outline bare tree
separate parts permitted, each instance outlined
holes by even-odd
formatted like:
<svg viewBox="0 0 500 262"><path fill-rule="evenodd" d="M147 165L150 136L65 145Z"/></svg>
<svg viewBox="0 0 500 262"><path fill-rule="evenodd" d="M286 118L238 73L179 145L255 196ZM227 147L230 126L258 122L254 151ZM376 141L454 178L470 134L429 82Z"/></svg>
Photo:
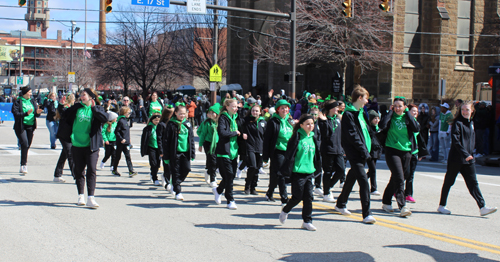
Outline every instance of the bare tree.
<svg viewBox="0 0 500 262"><path fill-rule="evenodd" d="M97 79L97 74L96 69L94 65L95 60L91 58L89 59L84 56L80 51L74 51L73 56L73 64L72 69L75 74L75 84L80 87L91 87L96 83ZM59 81L59 85L66 86L68 80L67 77L71 67L71 54L69 50L64 50L58 49L49 51L49 57L52 59L45 60L45 66L51 70L53 76L58 77Z"/></svg>

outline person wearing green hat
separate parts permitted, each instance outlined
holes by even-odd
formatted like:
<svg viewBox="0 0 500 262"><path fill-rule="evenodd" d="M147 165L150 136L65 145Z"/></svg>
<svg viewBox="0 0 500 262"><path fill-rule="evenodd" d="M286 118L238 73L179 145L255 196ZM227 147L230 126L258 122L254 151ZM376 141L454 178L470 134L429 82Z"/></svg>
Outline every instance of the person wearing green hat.
<svg viewBox="0 0 500 262"><path fill-rule="evenodd" d="M269 160L271 161L270 168L270 176L268 190L266 194L266 199L271 202L275 201L273 196L275 188L278 186L282 205L288 203L288 195L284 177L278 174L278 173L285 161L285 155L288 141L292 135L293 127L290 121L290 116L289 111L291 105L285 100L282 99L277 101L275 108L277 113L274 113L268 122L264 136L263 151L263 160L266 164Z"/></svg>
<svg viewBox="0 0 500 262"><path fill-rule="evenodd" d="M215 150L218 140L217 129L217 125L218 117L220 113L220 104L217 103L208 109L207 115L207 119L201 123L197 130L197 134L199 137L199 152L202 152L203 148L205 150L206 160L205 182L213 188L217 187L216 176L216 172L217 166Z"/></svg>

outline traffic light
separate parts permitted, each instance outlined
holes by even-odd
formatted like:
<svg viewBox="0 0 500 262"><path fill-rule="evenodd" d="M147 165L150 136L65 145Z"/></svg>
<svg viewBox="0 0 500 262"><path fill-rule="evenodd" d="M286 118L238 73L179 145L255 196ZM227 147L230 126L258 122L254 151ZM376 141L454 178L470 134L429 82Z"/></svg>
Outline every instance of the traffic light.
<svg viewBox="0 0 500 262"><path fill-rule="evenodd" d="M351 13L352 9L351 0L345 0L342 5L345 9L342 12L343 15L347 17L351 17L352 15L352 11Z"/></svg>
<svg viewBox="0 0 500 262"><path fill-rule="evenodd" d="M105 3L105 12L106 14L111 12L112 10L112 0L106 0Z"/></svg>
<svg viewBox="0 0 500 262"><path fill-rule="evenodd" d="M384 12L388 12L390 11L390 7L389 0L382 0L382 2L379 6L380 9Z"/></svg>
<svg viewBox="0 0 500 262"><path fill-rule="evenodd" d="M18 3L20 7L27 5L26 4L26 0L18 0Z"/></svg>

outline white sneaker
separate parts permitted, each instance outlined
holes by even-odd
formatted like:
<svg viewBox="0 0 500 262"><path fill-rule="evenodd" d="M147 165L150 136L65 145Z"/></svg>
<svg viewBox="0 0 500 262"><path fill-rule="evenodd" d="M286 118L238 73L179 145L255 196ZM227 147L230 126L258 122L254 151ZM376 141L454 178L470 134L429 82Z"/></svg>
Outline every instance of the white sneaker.
<svg viewBox="0 0 500 262"><path fill-rule="evenodd" d="M228 209L235 210L237 209L237 205L236 205L235 201L230 201L230 202L227 206Z"/></svg>
<svg viewBox="0 0 500 262"><path fill-rule="evenodd" d="M402 206L400 213L400 217L404 217L411 216L412 213L408 207L404 206L403 208Z"/></svg>
<svg viewBox="0 0 500 262"><path fill-rule="evenodd" d="M480 212L481 216L485 216L493 213L497 211L497 207L484 207L480 209Z"/></svg>
<svg viewBox="0 0 500 262"><path fill-rule="evenodd" d="M209 175L207 171L205 171L205 182L208 184L210 184L210 179Z"/></svg>
<svg viewBox="0 0 500 262"><path fill-rule="evenodd" d="M335 205L335 209L338 213L339 212L343 215L351 215L351 212L346 208L340 208L336 206Z"/></svg>
<svg viewBox="0 0 500 262"><path fill-rule="evenodd" d="M77 205L81 206L82 205L86 205L84 194L80 194L78 197L78 200Z"/></svg>
<svg viewBox="0 0 500 262"><path fill-rule="evenodd" d="M394 208L393 210L392 205L382 204L382 209L387 212L390 213L394 212Z"/></svg>
<svg viewBox="0 0 500 262"><path fill-rule="evenodd" d="M215 186L212 190L214 195L215 201L216 204L219 205L221 204L221 195L217 192L217 188Z"/></svg>
<svg viewBox="0 0 500 262"><path fill-rule="evenodd" d="M113 166L110 166L110 171L113 171Z"/></svg>
<svg viewBox="0 0 500 262"><path fill-rule="evenodd" d="M247 172L248 168L249 167L246 167L242 170L245 172Z"/></svg>
<svg viewBox="0 0 500 262"><path fill-rule="evenodd" d="M236 176L237 179L241 179L242 170L239 170L238 168Z"/></svg>
<svg viewBox="0 0 500 262"><path fill-rule="evenodd" d="M368 224L374 224L376 221L374 217L370 215L368 216L363 219L363 223Z"/></svg>
<svg viewBox="0 0 500 262"><path fill-rule="evenodd" d="M20 173L24 174L24 175L28 173L28 169L26 165L22 165L24 166L21 166L20 171Z"/></svg>
<svg viewBox="0 0 500 262"><path fill-rule="evenodd" d="M104 169L105 165L105 163L103 162L100 163L100 168L98 169Z"/></svg>
<svg viewBox="0 0 500 262"><path fill-rule="evenodd" d="M178 200L183 201L184 199L182 193L180 193L175 196L176 200Z"/></svg>
<svg viewBox="0 0 500 262"><path fill-rule="evenodd" d="M168 185L164 188L171 193L173 192L171 192L172 190L172 185L170 184L166 184Z"/></svg>
<svg viewBox="0 0 500 262"><path fill-rule="evenodd" d="M370 195L379 196L382 194L378 191L374 191L370 193L372 194Z"/></svg>
<svg viewBox="0 0 500 262"><path fill-rule="evenodd" d="M311 223L305 223L305 221L302 225L302 228L306 229L310 231L315 231L318 229Z"/></svg>
<svg viewBox="0 0 500 262"><path fill-rule="evenodd" d="M266 174L266 173L263 168L262 166L259 170L259 174Z"/></svg>
<svg viewBox="0 0 500 262"><path fill-rule="evenodd" d="M324 194L323 190L320 188L316 188L314 191L315 194L321 196L325 195Z"/></svg>
<svg viewBox="0 0 500 262"><path fill-rule="evenodd" d="M210 183L210 187L215 188L219 185L216 184L218 183L214 181L215 182L212 182Z"/></svg>
<svg viewBox="0 0 500 262"><path fill-rule="evenodd" d="M155 180L154 183L155 186L161 186L161 184L159 180Z"/></svg>
<svg viewBox="0 0 500 262"><path fill-rule="evenodd" d="M343 188L344 184L344 182L343 182L341 183L340 183L339 187L342 188Z"/></svg>
<svg viewBox="0 0 500 262"><path fill-rule="evenodd" d="M59 182L63 183L67 181L63 178L61 177L54 177L53 181L55 182Z"/></svg>
<svg viewBox="0 0 500 262"><path fill-rule="evenodd" d="M94 196L89 196L87 200L87 207L94 208L98 208L99 206L99 205L95 200Z"/></svg>
<svg viewBox="0 0 500 262"><path fill-rule="evenodd" d="M279 216L279 220L281 224L284 224L286 221L288 217L288 213L286 213L283 211L282 211Z"/></svg>
<svg viewBox="0 0 500 262"><path fill-rule="evenodd" d="M175 197L176 196L176 192L174 191L173 186L170 186L169 190L173 197L174 196Z"/></svg>
<svg viewBox="0 0 500 262"><path fill-rule="evenodd" d="M437 210L439 213L443 214L447 214L447 215L451 214L451 212L446 206L442 206L440 204Z"/></svg>
<svg viewBox="0 0 500 262"><path fill-rule="evenodd" d="M23 166L20 166L19 173L24 173L24 169Z"/></svg>
<svg viewBox="0 0 500 262"><path fill-rule="evenodd" d="M332 203L336 202L331 193L328 195L324 195L323 200L325 202Z"/></svg>

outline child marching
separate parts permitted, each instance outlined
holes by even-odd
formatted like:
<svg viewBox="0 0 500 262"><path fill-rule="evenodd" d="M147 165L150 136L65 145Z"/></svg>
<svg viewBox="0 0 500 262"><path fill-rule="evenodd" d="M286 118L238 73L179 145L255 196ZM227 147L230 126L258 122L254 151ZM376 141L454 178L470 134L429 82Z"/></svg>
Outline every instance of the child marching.
<svg viewBox="0 0 500 262"><path fill-rule="evenodd" d="M156 187L161 185L161 184L158 178L158 171L161 164L161 158L162 156L158 145L157 132L157 128L160 121L161 115L157 113L153 113L151 117L149 118L148 123L144 129L141 138L141 156L143 157L146 155L148 155L149 162L151 174L151 179Z"/></svg>
<svg viewBox="0 0 500 262"><path fill-rule="evenodd" d="M121 114L118 118L117 125L115 129L116 143L115 160L113 163L113 167L112 174L116 176L121 176L117 169L120 160L122 152L125 156L127 165L129 172L130 178L138 174L134 171L130 155L130 152L128 147L131 143L130 138L130 130L127 119L129 118L131 110L129 107L121 107L119 113Z"/></svg>
<svg viewBox="0 0 500 262"><path fill-rule="evenodd" d="M245 189L244 193L247 194L258 195L256 189L258 181L259 170L262 166L263 163L262 158L262 153L264 134L266 126L266 122L262 114L261 108L258 104L253 105L245 118L242 130L244 138L246 142L246 151L248 170L245 182Z"/></svg>
<svg viewBox="0 0 500 262"><path fill-rule="evenodd" d="M111 157L111 171L112 171L115 158L115 152L116 138L115 131L117 124L116 120L118 116L117 114L111 111L108 111L108 121L104 126L102 130L102 135L104 143L105 151L105 155L101 162L100 167L100 169L103 169L107 160Z"/></svg>
<svg viewBox="0 0 500 262"><path fill-rule="evenodd" d="M171 185L171 177L170 166L168 161L164 160L163 153L164 143L167 143L163 138L166 127L168 122L173 115L174 109L172 105L167 105L163 110L156 130L158 147L160 151L160 155L162 156L163 172L164 172L163 177L164 187L167 191L171 191L172 186Z"/></svg>
<svg viewBox="0 0 500 262"><path fill-rule="evenodd" d="M201 124L197 130L197 133L199 137L199 151L205 150L206 162L205 181L213 188L217 187L216 176L216 172L217 166L215 150L218 140L217 129L217 125L218 117L220 113L220 104L216 103L216 104L209 108L207 114L207 119Z"/></svg>

